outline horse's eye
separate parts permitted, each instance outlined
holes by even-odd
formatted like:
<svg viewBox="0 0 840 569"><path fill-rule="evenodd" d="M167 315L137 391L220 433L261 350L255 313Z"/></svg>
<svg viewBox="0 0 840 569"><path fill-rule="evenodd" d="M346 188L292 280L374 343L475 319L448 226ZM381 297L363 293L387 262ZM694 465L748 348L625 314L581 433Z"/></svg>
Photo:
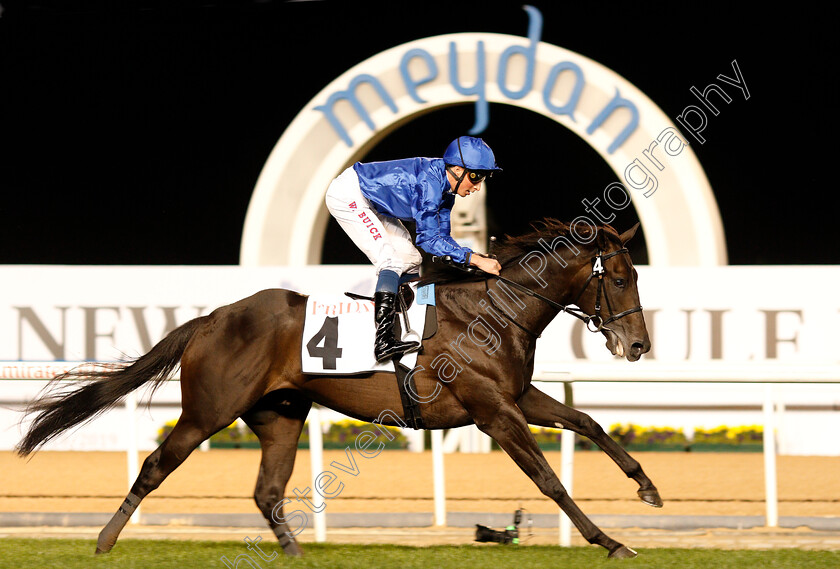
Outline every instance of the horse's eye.
<svg viewBox="0 0 840 569"><path fill-rule="evenodd" d="M618 279L615 279L615 285L620 288L622 288L624 287L626 283L624 279L620 278L616 278Z"/></svg>

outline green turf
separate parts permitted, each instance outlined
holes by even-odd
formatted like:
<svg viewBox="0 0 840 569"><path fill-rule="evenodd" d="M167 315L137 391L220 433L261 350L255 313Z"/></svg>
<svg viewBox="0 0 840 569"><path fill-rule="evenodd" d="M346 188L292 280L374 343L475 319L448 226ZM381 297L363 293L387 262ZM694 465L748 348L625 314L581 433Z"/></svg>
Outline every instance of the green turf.
<svg viewBox="0 0 840 569"><path fill-rule="evenodd" d="M608 560L603 549L595 547L562 548L555 546L455 546L415 547L384 545L349 545L305 544L306 556L301 559L288 559L279 554L266 562L254 552L249 553L254 562L250 564L240 557L237 569L312 568L334 568L367 569L382 568L415 569L509 568L522 569L556 567L564 569L593 569L623 565L634 568L718 569L723 568L822 568L840 567L840 551L773 550L769 551L731 551L696 549L641 549L637 558L630 560ZM109 555L93 556L94 540L32 539L0 539L0 568L59 568L63 569L116 568L150 568L161 569L224 568L223 556L232 561L249 552L243 542L209 542L162 540L121 540ZM263 552L269 556L276 551L276 545L270 544Z"/></svg>

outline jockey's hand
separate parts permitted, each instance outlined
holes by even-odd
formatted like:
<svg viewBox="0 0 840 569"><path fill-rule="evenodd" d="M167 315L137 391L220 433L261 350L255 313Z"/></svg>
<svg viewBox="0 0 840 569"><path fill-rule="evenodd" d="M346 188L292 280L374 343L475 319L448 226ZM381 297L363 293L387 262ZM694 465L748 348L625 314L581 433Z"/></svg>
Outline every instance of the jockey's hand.
<svg viewBox="0 0 840 569"><path fill-rule="evenodd" d="M477 267L484 272L499 275L501 268L501 266L497 260L492 258L486 257L476 253L473 253L470 258L470 264Z"/></svg>

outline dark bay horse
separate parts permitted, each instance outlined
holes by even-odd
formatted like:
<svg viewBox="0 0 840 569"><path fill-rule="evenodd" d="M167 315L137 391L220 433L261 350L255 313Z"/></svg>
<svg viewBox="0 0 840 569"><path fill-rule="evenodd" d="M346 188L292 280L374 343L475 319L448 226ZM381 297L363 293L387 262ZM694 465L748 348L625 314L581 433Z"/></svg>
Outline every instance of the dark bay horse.
<svg viewBox="0 0 840 569"><path fill-rule="evenodd" d="M562 309L586 320L591 330L604 333L608 350L633 362L651 348L636 288L637 274L624 246L639 225L621 235L609 226L575 228L547 218L526 235L502 239L497 250L506 289L498 279L474 276L436 284L438 333L425 341L413 374L417 394L438 394L420 406L426 429L447 429L473 424L494 439L546 496L555 501L589 542L607 548L610 557L634 557L636 552L607 536L585 516L566 492L538 446L527 425L568 428L591 439L611 457L625 474L638 483L640 500L655 507L663 505L657 490L640 466L587 415L555 401L531 384L537 337ZM306 296L286 290L266 290L179 326L141 358L92 372L71 372L55 379L88 379L84 386L50 383L46 394L31 404L27 412L37 414L17 450L24 457L53 437L104 412L144 383L157 388L181 362L182 414L170 435L147 459L123 504L99 535L96 553L109 552L140 501L163 482L200 443L241 416L261 441L262 457L254 498L287 555L303 553L285 520L282 506L304 421L313 402L364 421L398 424L395 419L381 419L384 410L403 410L394 374L380 373L348 377L303 375L300 356ZM450 359L445 370L437 359L446 353Z"/></svg>

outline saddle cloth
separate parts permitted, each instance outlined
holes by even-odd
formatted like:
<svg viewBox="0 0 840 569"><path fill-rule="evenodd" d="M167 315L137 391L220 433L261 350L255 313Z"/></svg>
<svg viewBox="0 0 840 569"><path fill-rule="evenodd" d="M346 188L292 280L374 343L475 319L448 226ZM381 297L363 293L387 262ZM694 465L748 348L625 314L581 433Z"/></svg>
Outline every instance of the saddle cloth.
<svg viewBox="0 0 840 569"><path fill-rule="evenodd" d="M376 371L394 372L393 362L377 363L374 356L375 325L374 320L374 301L355 300L345 295L316 295L308 297L302 342L301 361L303 374L355 374ZM410 330L402 333L403 341L422 341L428 305L417 302L418 295L416 285L412 283L415 299L408 311ZM416 365L417 351L403 357L400 362L411 369ZM405 327L403 314L399 314L395 332L402 331ZM423 297L428 298L429 292L422 289Z"/></svg>

